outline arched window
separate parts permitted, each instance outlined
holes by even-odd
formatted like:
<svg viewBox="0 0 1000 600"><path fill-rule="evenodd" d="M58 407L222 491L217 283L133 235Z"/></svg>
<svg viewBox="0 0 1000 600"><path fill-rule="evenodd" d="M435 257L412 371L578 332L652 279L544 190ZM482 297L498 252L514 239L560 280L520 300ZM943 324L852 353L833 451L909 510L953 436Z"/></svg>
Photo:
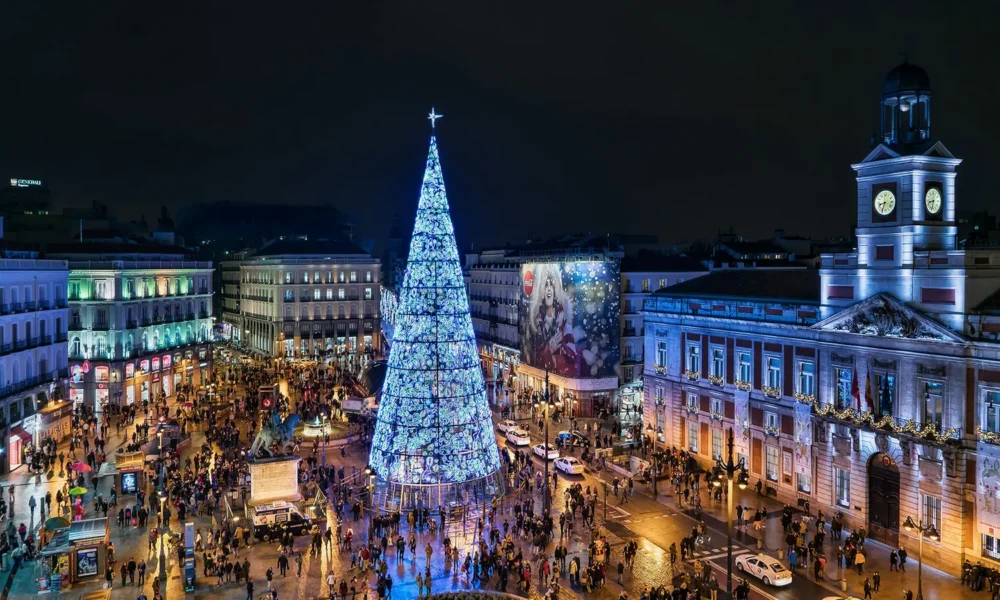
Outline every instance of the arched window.
<svg viewBox="0 0 1000 600"><path fill-rule="evenodd" d="M75 357L80 357L82 354L81 341L79 337L74 337L71 342L70 350L70 354Z"/></svg>
<svg viewBox="0 0 1000 600"><path fill-rule="evenodd" d="M102 358L106 358L107 348L107 342L105 336L96 336L95 351L95 358L101 359Z"/></svg>
<svg viewBox="0 0 1000 600"><path fill-rule="evenodd" d="M309 317L308 308L305 304L301 307L300 314L301 320L307 320Z"/></svg>
<svg viewBox="0 0 1000 600"><path fill-rule="evenodd" d="M357 304L352 303L350 306L350 315L352 319L358 317L358 308Z"/></svg>
<svg viewBox="0 0 1000 600"><path fill-rule="evenodd" d="M338 314L339 318L346 318L346 310L345 305L341 304L339 305L338 306Z"/></svg>
<svg viewBox="0 0 1000 600"><path fill-rule="evenodd" d="M293 310L291 306L285 306L284 311L284 315L286 320L291 320L293 317Z"/></svg>
<svg viewBox="0 0 1000 600"><path fill-rule="evenodd" d="M24 362L24 375L26 380L33 377L33 366L29 359L25 357Z"/></svg>
<svg viewBox="0 0 1000 600"><path fill-rule="evenodd" d="M44 377L49 373L48 364L48 360L47 356L43 355L39 359L39 364L38 369L39 375Z"/></svg>
<svg viewBox="0 0 1000 600"><path fill-rule="evenodd" d="M334 319L334 308L332 304L328 304L326 307L326 318L331 320Z"/></svg>
<svg viewBox="0 0 1000 600"><path fill-rule="evenodd" d="M126 340L124 351L124 358L130 358L133 352L134 344L134 336L130 332Z"/></svg>
<svg viewBox="0 0 1000 600"><path fill-rule="evenodd" d="M314 320L318 320L322 319L322 306L318 305L314 307L314 312L313 316Z"/></svg>

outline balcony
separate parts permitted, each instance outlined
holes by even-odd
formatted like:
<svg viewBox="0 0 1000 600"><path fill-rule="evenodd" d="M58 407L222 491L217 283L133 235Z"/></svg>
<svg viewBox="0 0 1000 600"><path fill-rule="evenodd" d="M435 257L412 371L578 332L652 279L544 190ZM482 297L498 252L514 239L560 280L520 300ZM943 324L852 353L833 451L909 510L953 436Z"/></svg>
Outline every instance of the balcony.
<svg viewBox="0 0 1000 600"><path fill-rule="evenodd" d="M924 423L911 419L905 419L888 414L878 417L867 411L858 412L852 407L838 409L832 404L821 405L817 402L813 406L813 414L825 420L846 425L859 427L871 431L880 431L887 432L895 436L903 436L919 441L942 444L949 443L959 443L962 435L962 429L953 427L946 428L940 427L935 423Z"/></svg>
<svg viewBox="0 0 1000 600"><path fill-rule="evenodd" d="M199 316L200 319L205 319L210 318L210 315L208 311L200 311Z"/></svg>
<svg viewBox="0 0 1000 600"><path fill-rule="evenodd" d="M102 321L100 322L94 322L92 325L92 329L95 331L107 331L110 329L110 325L108 321Z"/></svg>
<svg viewBox="0 0 1000 600"><path fill-rule="evenodd" d="M64 299L57 299L55 302L54 308L58 308L60 309L67 308L68 304L67 300L63 298Z"/></svg>
<svg viewBox="0 0 1000 600"><path fill-rule="evenodd" d="M41 336L41 344L44 345L51 345L53 342L53 336L49 335L45 335L47 336Z"/></svg>
<svg viewBox="0 0 1000 600"><path fill-rule="evenodd" d="M10 314L12 311L11 305L8 303L3 303L5 304L0 304L0 314L5 315Z"/></svg>
<svg viewBox="0 0 1000 600"><path fill-rule="evenodd" d="M153 324L152 320L148 317L143 317L140 321L142 327L150 326Z"/></svg>
<svg viewBox="0 0 1000 600"><path fill-rule="evenodd" d="M10 304L11 312L18 313L18 312L22 312L24 310L23 305L23 303L17 302Z"/></svg>
<svg viewBox="0 0 1000 600"><path fill-rule="evenodd" d="M625 337L636 337L637 335L637 330L634 328L624 328L623 331L622 336Z"/></svg>
<svg viewBox="0 0 1000 600"><path fill-rule="evenodd" d="M23 303L23 310L28 311L32 311L36 310L37 304L36 302L32 301L27 301Z"/></svg>
<svg viewBox="0 0 1000 600"><path fill-rule="evenodd" d="M65 332L61 333L57 333L55 339L56 343L65 342L69 341L68 340L68 334Z"/></svg>
<svg viewBox="0 0 1000 600"><path fill-rule="evenodd" d="M198 289L198 294L202 295L206 295L210 293L207 287L202 287Z"/></svg>
<svg viewBox="0 0 1000 600"><path fill-rule="evenodd" d="M81 322L77 320L73 320L75 321L70 321L69 325L69 329L75 331L79 331L83 330L83 327Z"/></svg>
<svg viewBox="0 0 1000 600"><path fill-rule="evenodd" d="M35 336L26 340L27 348L35 348L39 346L41 341L40 337Z"/></svg>
<svg viewBox="0 0 1000 600"><path fill-rule="evenodd" d="M49 309L51 304L48 300L40 300L37 304L37 310L47 310Z"/></svg>
<svg viewBox="0 0 1000 600"><path fill-rule="evenodd" d="M17 394L36 386L49 383L55 379L57 375L55 371L32 377L6 386L0 387L0 398L5 398L9 396Z"/></svg>
<svg viewBox="0 0 1000 600"><path fill-rule="evenodd" d="M126 324L125 329L128 330L137 329L138 327L138 322L134 320L128 320L130 321L126 321Z"/></svg>

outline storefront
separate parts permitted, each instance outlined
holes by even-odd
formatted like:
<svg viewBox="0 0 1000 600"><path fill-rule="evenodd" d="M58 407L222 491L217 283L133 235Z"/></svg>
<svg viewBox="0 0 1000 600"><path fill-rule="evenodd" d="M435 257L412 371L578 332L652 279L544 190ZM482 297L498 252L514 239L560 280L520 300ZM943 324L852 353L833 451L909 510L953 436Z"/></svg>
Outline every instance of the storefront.
<svg viewBox="0 0 1000 600"><path fill-rule="evenodd" d="M38 438L39 442L52 438L58 443L71 434L71 426L73 406L70 401L52 401L38 412Z"/></svg>
<svg viewBox="0 0 1000 600"><path fill-rule="evenodd" d="M182 386L187 385L193 386L202 385L210 381L211 367L211 356L207 346L196 349L174 352L126 362L124 366L124 404L131 404L155 401L161 394L170 397L175 395Z"/></svg>
<svg viewBox="0 0 1000 600"><path fill-rule="evenodd" d="M11 471L24 464L24 457L27 450L31 447L33 440L31 435L20 425L10 427L10 434L8 442L8 466Z"/></svg>
<svg viewBox="0 0 1000 600"><path fill-rule="evenodd" d="M128 496L134 495L145 486L145 475L144 466L145 450L141 450L133 452L116 452L114 458L115 476L114 485L121 495Z"/></svg>

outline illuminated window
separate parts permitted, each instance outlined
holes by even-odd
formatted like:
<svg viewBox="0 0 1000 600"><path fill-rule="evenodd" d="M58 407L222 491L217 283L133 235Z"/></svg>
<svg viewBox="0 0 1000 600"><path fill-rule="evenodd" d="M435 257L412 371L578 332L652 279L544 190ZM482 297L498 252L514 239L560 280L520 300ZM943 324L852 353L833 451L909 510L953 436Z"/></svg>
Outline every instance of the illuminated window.
<svg viewBox="0 0 1000 600"><path fill-rule="evenodd" d="M320 300L321 298L321 289L319 288L314 288L313 293L313 300Z"/></svg>
<svg viewBox="0 0 1000 600"><path fill-rule="evenodd" d="M778 482L779 462L779 449L775 446L768 445L766 448L766 476L769 481Z"/></svg>
<svg viewBox="0 0 1000 600"><path fill-rule="evenodd" d="M301 272L301 283L309 283L309 273L305 271Z"/></svg>
<svg viewBox="0 0 1000 600"><path fill-rule="evenodd" d="M650 279L646 278L641 280L642 292L649 292L649 280Z"/></svg>
<svg viewBox="0 0 1000 600"><path fill-rule="evenodd" d="M767 385L772 388L779 389L781 388L781 360L777 357L767 357Z"/></svg>
<svg viewBox="0 0 1000 600"><path fill-rule="evenodd" d="M658 340L657 343L657 349L656 366L662 367L666 367L667 357L667 341Z"/></svg>
<svg viewBox="0 0 1000 600"><path fill-rule="evenodd" d="M835 467L835 483L837 504L843 507L850 508L850 471Z"/></svg>
<svg viewBox="0 0 1000 600"><path fill-rule="evenodd" d="M723 400L719 398L711 398L711 410L714 414L720 415L724 414Z"/></svg>
<svg viewBox="0 0 1000 600"><path fill-rule="evenodd" d="M357 272L355 271L351 271L350 274L350 282L352 283L356 283L357 281Z"/></svg>
<svg viewBox="0 0 1000 600"><path fill-rule="evenodd" d="M367 283L371 283L372 281L372 272L370 271L366 271L365 274L365 282Z"/></svg>
<svg viewBox="0 0 1000 600"><path fill-rule="evenodd" d="M664 410L657 410L656 413L657 439L660 443L665 441L665 434L664 430L665 424L665 414Z"/></svg>
<svg viewBox="0 0 1000 600"><path fill-rule="evenodd" d="M797 490L802 493L809 494L811 493L811 476L807 474L799 473L797 476Z"/></svg>
<svg viewBox="0 0 1000 600"><path fill-rule="evenodd" d="M368 287L366 287L364 291L364 299L367 300L371 300L373 299L373 295L372 288Z"/></svg>
<svg viewBox="0 0 1000 600"><path fill-rule="evenodd" d="M814 393L814 363L810 362L799 362L799 393L808 396L812 396Z"/></svg>
<svg viewBox="0 0 1000 600"><path fill-rule="evenodd" d="M765 426L770 429L777 430L779 426L779 418L776 412L767 411L764 413L765 419Z"/></svg>
<svg viewBox="0 0 1000 600"><path fill-rule="evenodd" d="M688 346L688 370L694 372L700 372L700 349L698 345L693 344Z"/></svg>
<svg viewBox="0 0 1000 600"><path fill-rule="evenodd" d="M941 536L941 499L930 495L924 495L923 500L923 524L925 527L933 525L934 528L938 530L938 535Z"/></svg>
<svg viewBox="0 0 1000 600"><path fill-rule="evenodd" d="M343 271L338 271L337 276L338 274L338 279L337 279L339 283L344 283L345 281L345 272Z"/></svg>
<svg viewBox="0 0 1000 600"><path fill-rule="evenodd" d="M666 279L660 279L658 283L659 283L659 289L666 287Z"/></svg>
<svg viewBox="0 0 1000 600"><path fill-rule="evenodd" d="M723 439L723 434L721 429L712 429L712 455L713 459L718 460L722 459Z"/></svg>
<svg viewBox="0 0 1000 600"><path fill-rule="evenodd" d="M345 289L343 288L338 288L338 299L343 300L345 299Z"/></svg>
<svg viewBox="0 0 1000 600"><path fill-rule="evenodd" d="M748 352L740 352L738 356L739 364L739 381L746 383L752 383L752 363L751 354Z"/></svg>
<svg viewBox="0 0 1000 600"><path fill-rule="evenodd" d="M292 301L293 299L293 293L292 289L286 289L285 292L285 300L288 301Z"/></svg>
<svg viewBox="0 0 1000 600"><path fill-rule="evenodd" d="M697 453L698 451L698 446L699 424L696 422L689 422L688 427L688 448L690 452Z"/></svg>
<svg viewBox="0 0 1000 600"><path fill-rule="evenodd" d="M983 429L991 433L1000 433L1000 391L991 391L986 391L985 398L985 415Z"/></svg>
<svg viewBox="0 0 1000 600"><path fill-rule="evenodd" d="M687 407L692 410L697 411L699 407L699 398L698 394L691 392L685 392L687 400Z"/></svg>
<svg viewBox="0 0 1000 600"><path fill-rule="evenodd" d="M333 298L333 288L327 288L326 291L326 299L328 300L332 300Z"/></svg>
<svg viewBox="0 0 1000 600"><path fill-rule="evenodd" d="M940 432L942 428L943 405L942 384L937 383L927 382L925 385L925 394L923 420L923 425L934 424Z"/></svg>
<svg viewBox="0 0 1000 600"><path fill-rule="evenodd" d="M316 271L318 272L314 272L313 277L313 283L320 283L320 272Z"/></svg>
<svg viewBox="0 0 1000 600"><path fill-rule="evenodd" d="M836 373L837 389L836 394L837 406L840 410L852 406L852 383L853 371L849 368L837 368Z"/></svg>
<svg viewBox="0 0 1000 600"><path fill-rule="evenodd" d="M714 348L712 351L712 375L717 378L721 378L724 377L725 365L724 354L724 350L720 348Z"/></svg>

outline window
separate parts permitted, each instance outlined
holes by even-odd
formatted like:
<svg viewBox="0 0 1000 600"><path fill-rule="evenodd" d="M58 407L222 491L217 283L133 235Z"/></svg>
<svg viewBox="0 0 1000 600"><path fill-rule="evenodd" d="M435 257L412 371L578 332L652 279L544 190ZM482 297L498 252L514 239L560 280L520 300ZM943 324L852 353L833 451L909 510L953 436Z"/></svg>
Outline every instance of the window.
<svg viewBox="0 0 1000 600"><path fill-rule="evenodd" d="M802 493L811 494L811 475L801 473L797 475L797 490Z"/></svg>
<svg viewBox="0 0 1000 600"><path fill-rule="evenodd" d="M836 395L836 404L838 409L849 408L852 404L852 383L853 371L849 368L836 368L836 375L837 386Z"/></svg>
<svg viewBox="0 0 1000 600"><path fill-rule="evenodd" d="M764 422L766 427L772 430L777 430L779 426L779 417L776 412L766 411L764 414L765 418Z"/></svg>
<svg viewBox="0 0 1000 600"><path fill-rule="evenodd" d="M1000 391L987 391L985 395L985 405L986 411L983 426L984 430L991 433L1000 433Z"/></svg>
<svg viewBox="0 0 1000 600"><path fill-rule="evenodd" d="M661 367L665 367L667 360L667 341L657 341L656 366Z"/></svg>
<svg viewBox="0 0 1000 600"><path fill-rule="evenodd" d="M697 453L698 449L699 423L695 422L689 422L688 427L688 448L690 452Z"/></svg>
<svg viewBox="0 0 1000 600"><path fill-rule="evenodd" d="M767 357L767 384L769 388L781 389L781 360L777 357Z"/></svg>
<svg viewBox="0 0 1000 600"><path fill-rule="evenodd" d="M288 301L292 301L293 299L293 293L292 289L286 289L285 292L285 300Z"/></svg>
<svg viewBox="0 0 1000 600"><path fill-rule="evenodd" d="M301 275L301 283L309 283L309 276L308 272L302 272Z"/></svg>
<svg viewBox="0 0 1000 600"><path fill-rule="evenodd" d="M843 507L850 508L850 471L835 467L835 484L837 504Z"/></svg>
<svg viewBox="0 0 1000 600"><path fill-rule="evenodd" d="M95 297L100 300L107 299L107 281L100 280L95 282Z"/></svg>
<svg viewBox="0 0 1000 600"><path fill-rule="evenodd" d="M893 415L895 402L895 375L885 373L876 375L877 390L875 390L875 394L878 400L878 415Z"/></svg>
<svg viewBox="0 0 1000 600"><path fill-rule="evenodd" d="M658 289L662 289L662 288L666 287L666 279L663 279L661 278L658 283Z"/></svg>
<svg viewBox="0 0 1000 600"><path fill-rule="evenodd" d="M806 396L814 396L814 363L810 362L799 362L799 393Z"/></svg>
<svg viewBox="0 0 1000 600"><path fill-rule="evenodd" d="M632 360L633 348L631 342L625 343L623 354L623 360L628 361Z"/></svg>
<svg viewBox="0 0 1000 600"><path fill-rule="evenodd" d="M1000 542L994 537L984 533L982 536L982 556L996 560L1000 560Z"/></svg>
<svg viewBox="0 0 1000 600"><path fill-rule="evenodd" d="M313 293L313 300L321 300L321 289L319 288L314 288Z"/></svg>
<svg viewBox="0 0 1000 600"><path fill-rule="evenodd" d="M937 529L939 537L941 534L941 499L930 495L924 495L923 502L923 511L922 515L923 523L925 527L933 525L934 528Z"/></svg>
<svg viewBox="0 0 1000 600"><path fill-rule="evenodd" d="M365 282L367 283L371 283L372 281L372 272L370 271L366 271L365 274Z"/></svg>
<svg viewBox="0 0 1000 600"><path fill-rule="evenodd" d="M711 398L711 411L719 416L724 414L723 404L723 400L719 398Z"/></svg>
<svg viewBox="0 0 1000 600"><path fill-rule="evenodd" d="M777 482L779 478L779 451L778 447L768 445L766 448L766 476L769 481Z"/></svg>
<svg viewBox="0 0 1000 600"><path fill-rule="evenodd" d="M695 373L700 372L700 349L698 345L690 345L688 348L688 371L695 372Z"/></svg>
<svg viewBox="0 0 1000 600"><path fill-rule="evenodd" d="M693 411L697 411L699 407L699 398L697 394L692 392L686 392L687 404L687 408Z"/></svg>
<svg viewBox="0 0 1000 600"><path fill-rule="evenodd" d="M340 284L345 282L345 272L343 271L338 271L337 276L337 280Z"/></svg>
<svg viewBox="0 0 1000 600"><path fill-rule="evenodd" d="M662 404L664 400L664 390L663 386L658 385L655 389L654 396L656 404Z"/></svg>
<svg viewBox="0 0 1000 600"><path fill-rule="evenodd" d="M350 274L350 282L352 283L356 283L357 281L357 272L355 271L351 271Z"/></svg>
<svg viewBox="0 0 1000 600"><path fill-rule="evenodd" d="M333 298L333 289L331 288L327 288L326 291L326 299L328 300L332 300Z"/></svg>
<svg viewBox="0 0 1000 600"><path fill-rule="evenodd" d="M623 368L623 381L628 382L632 381L634 373L633 367L629 366Z"/></svg>
<svg viewBox="0 0 1000 600"><path fill-rule="evenodd" d="M720 379L724 377L725 367L725 363L724 350L720 348L714 348L712 351L712 376Z"/></svg>
<svg viewBox="0 0 1000 600"><path fill-rule="evenodd" d="M642 292L649 292L649 280L650 279L646 278L641 280L641 288Z"/></svg>
<svg viewBox="0 0 1000 600"><path fill-rule="evenodd" d="M748 352L740 352L738 356L739 366L739 381L746 383L751 383L752 371L752 367L751 354Z"/></svg>
<svg viewBox="0 0 1000 600"><path fill-rule="evenodd" d="M925 396L923 422L924 426L933 423L940 432L942 428L943 404L942 387L942 383L935 383L927 382L925 385Z"/></svg>
<svg viewBox="0 0 1000 600"><path fill-rule="evenodd" d="M313 275L313 283L320 283L320 272L314 272Z"/></svg>
<svg viewBox="0 0 1000 600"><path fill-rule="evenodd" d="M367 300L372 300L373 298L373 292L371 287L366 287L364 291L364 299Z"/></svg>
<svg viewBox="0 0 1000 600"><path fill-rule="evenodd" d="M665 434L664 430L665 422L665 415L663 410L657 410L656 413L657 439L660 442L665 442Z"/></svg>
<svg viewBox="0 0 1000 600"><path fill-rule="evenodd" d="M344 300L345 298L345 289L343 288L338 288L338 299L340 300Z"/></svg>
<svg viewBox="0 0 1000 600"><path fill-rule="evenodd" d="M723 436L722 430L718 429L712 429L712 456L714 460L722 460Z"/></svg>

